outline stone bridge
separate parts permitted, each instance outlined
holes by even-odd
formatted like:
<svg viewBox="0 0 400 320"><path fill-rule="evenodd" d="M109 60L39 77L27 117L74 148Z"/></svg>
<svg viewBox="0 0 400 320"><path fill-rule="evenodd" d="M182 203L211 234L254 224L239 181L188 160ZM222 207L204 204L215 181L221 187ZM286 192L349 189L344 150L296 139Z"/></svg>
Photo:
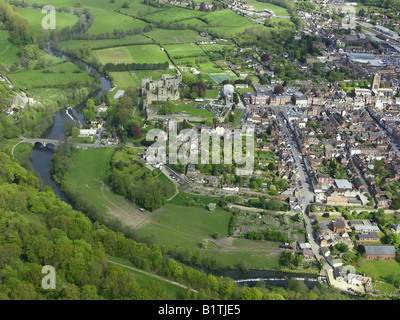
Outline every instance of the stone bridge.
<svg viewBox="0 0 400 320"><path fill-rule="evenodd" d="M41 145L44 147L54 148L61 143L62 143L63 140L53 139L33 138L27 138L23 136L20 136L21 142L32 143L30 144L39 146ZM102 147L108 147L104 145L100 145L96 140L96 142L92 144L82 143L72 143L72 145L79 149L84 149Z"/></svg>

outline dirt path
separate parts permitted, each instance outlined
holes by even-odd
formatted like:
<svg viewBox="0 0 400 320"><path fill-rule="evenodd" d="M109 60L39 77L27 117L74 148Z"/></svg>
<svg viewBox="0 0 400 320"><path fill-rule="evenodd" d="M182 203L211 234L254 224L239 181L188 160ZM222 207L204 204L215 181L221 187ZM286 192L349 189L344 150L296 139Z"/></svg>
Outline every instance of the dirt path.
<svg viewBox="0 0 400 320"><path fill-rule="evenodd" d="M141 273L156 279L169 283L173 285L178 286L187 290L188 288L187 286L179 283L162 277L145 271L132 267L122 264L112 261L108 260L109 263L117 265L122 267L125 268ZM198 291L191 288L190 289L191 291L195 293L198 293Z"/></svg>

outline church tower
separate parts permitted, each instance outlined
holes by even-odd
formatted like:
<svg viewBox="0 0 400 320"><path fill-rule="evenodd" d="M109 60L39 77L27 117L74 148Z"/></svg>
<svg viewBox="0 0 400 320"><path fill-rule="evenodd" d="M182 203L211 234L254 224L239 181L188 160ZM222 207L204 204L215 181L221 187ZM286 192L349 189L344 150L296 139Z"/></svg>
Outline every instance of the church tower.
<svg viewBox="0 0 400 320"><path fill-rule="evenodd" d="M379 73L375 73L372 78L371 88L370 88L373 92L377 92L379 90L381 77Z"/></svg>

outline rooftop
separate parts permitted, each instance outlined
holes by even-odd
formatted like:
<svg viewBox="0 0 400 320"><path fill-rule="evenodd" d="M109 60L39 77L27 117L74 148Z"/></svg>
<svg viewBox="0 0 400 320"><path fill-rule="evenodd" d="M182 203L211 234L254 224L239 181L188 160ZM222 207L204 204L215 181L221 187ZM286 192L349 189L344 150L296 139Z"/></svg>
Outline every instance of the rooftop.
<svg viewBox="0 0 400 320"><path fill-rule="evenodd" d="M364 246L366 254L369 255L395 255L396 253L396 249L394 246L390 245L366 245Z"/></svg>

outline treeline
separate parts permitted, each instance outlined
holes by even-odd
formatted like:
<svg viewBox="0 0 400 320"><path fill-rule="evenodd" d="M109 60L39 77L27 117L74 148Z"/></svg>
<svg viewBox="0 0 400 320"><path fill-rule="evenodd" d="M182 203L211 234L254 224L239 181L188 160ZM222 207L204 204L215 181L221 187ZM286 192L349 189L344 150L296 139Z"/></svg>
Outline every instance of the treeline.
<svg viewBox="0 0 400 320"><path fill-rule="evenodd" d="M0 153L0 212L0 276L0 299L25 300L47 299L52 300L100 300L123 299L138 300L177 299L224 299L228 300L251 299L263 299L272 300L313 298L318 299L340 299L340 293L320 284L310 291L297 283L290 282L287 288L266 288L261 286L250 288L241 286L229 278L215 276L192 268L165 256L158 245L148 245L136 241L110 229L97 222L93 223L80 212L60 200L48 186L39 191L39 180L33 174L20 166L5 153ZM177 281L199 292L195 293L187 290L179 297L170 293L161 281L149 281L145 284L139 284L132 273L119 266L109 264L107 255L125 259L136 267ZM46 290L42 289L43 265L53 265L56 271L56 290Z"/></svg>
<svg viewBox="0 0 400 320"><path fill-rule="evenodd" d="M285 234L280 231L276 230L266 230L262 232L258 231L249 231L246 236L247 239L256 240L264 240L287 243L291 241Z"/></svg>
<svg viewBox="0 0 400 320"><path fill-rule="evenodd" d="M257 199L249 199L248 201L248 205L252 207L256 207L262 209L270 210L275 211L288 211L287 207L284 202L276 198L272 198L268 200L265 196L261 196Z"/></svg>
<svg viewBox="0 0 400 320"><path fill-rule="evenodd" d="M121 63L117 64L109 63L105 64L104 69L104 70L109 72L116 71L122 71L143 70L164 70L168 69L169 65L168 60L167 62L159 63Z"/></svg>
<svg viewBox="0 0 400 320"><path fill-rule="evenodd" d="M5 29L10 30L9 38L10 42L17 46L24 45L34 42L30 34L29 24L27 20L22 17L11 5L4 0L0 0L0 21L4 25Z"/></svg>
<svg viewBox="0 0 400 320"><path fill-rule="evenodd" d="M392 9L395 11L396 11L400 10L400 2L397 0L360 0L360 3L366 6L371 6L383 8Z"/></svg>

